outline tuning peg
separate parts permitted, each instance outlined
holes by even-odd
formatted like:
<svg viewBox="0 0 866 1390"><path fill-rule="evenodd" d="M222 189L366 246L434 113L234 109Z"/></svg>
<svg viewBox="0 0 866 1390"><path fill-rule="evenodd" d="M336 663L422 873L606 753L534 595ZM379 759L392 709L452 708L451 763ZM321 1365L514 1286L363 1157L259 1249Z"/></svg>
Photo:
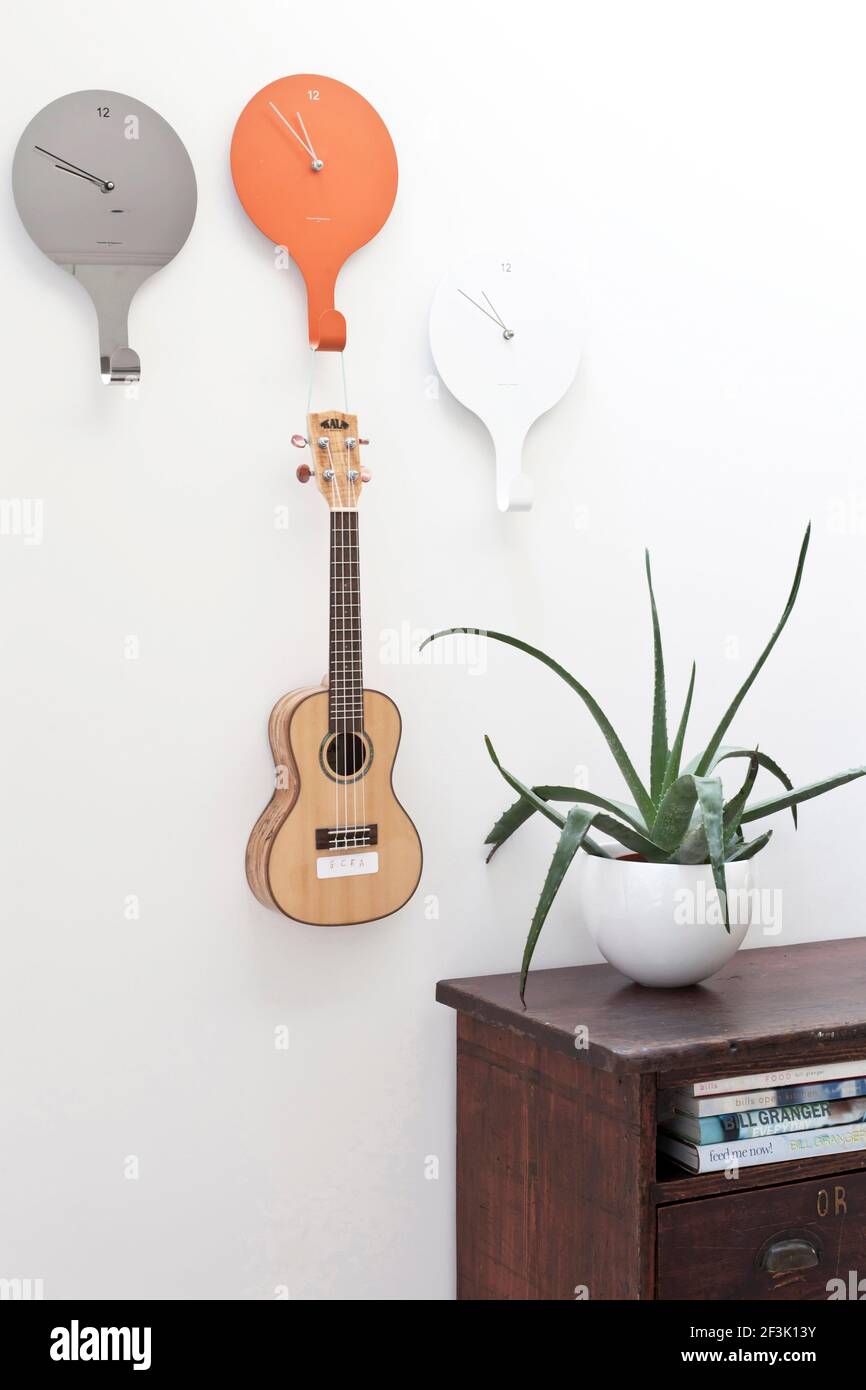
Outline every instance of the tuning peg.
<svg viewBox="0 0 866 1390"><path fill-rule="evenodd" d="M359 438L358 443L363 446L368 446L370 442L369 439Z"/></svg>
<svg viewBox="0 0 866 1390"><path fill-rule="evenodd" d="M312 469L305 463L301 463L296 470L296 476L298 481L302 483L307 483L310 479L312 475Z"/></svg>
<svg viewBox="0 0 866 1390"><path fill-rule="evenodd" d="M307 444L306 438L300 434L293 434L291 438L291 444L297 448L305 448Z"/></svg>
<svg viewBox="0 0 866 1390"><path fill-rule="evenodd" d="M370 470L365 467L361 469L360 476L362 483L368 483L371 479L372 475Z"/></svg>

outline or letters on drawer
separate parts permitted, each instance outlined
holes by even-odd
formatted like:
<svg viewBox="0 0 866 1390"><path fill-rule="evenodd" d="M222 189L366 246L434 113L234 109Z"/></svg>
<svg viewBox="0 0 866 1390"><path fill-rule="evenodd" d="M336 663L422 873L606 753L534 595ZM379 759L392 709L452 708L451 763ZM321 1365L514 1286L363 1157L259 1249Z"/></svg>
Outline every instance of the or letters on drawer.
<svg viewBox="0 0 866 1390"><path fill-rule="evenodd" d="M658 1295L659 1299L718 1300L755 1299L812 1300L851 1297L863 1278L866 1291L866 1174L857 1172L770 1188L749 1190L658 1208Z"/></svg>

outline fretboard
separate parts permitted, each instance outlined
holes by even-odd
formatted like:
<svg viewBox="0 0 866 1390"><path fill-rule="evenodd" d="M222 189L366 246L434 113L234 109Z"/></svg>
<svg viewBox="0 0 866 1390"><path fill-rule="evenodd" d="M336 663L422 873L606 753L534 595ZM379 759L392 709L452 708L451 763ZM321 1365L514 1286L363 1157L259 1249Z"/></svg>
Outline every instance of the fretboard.
<svg viewBox="0 0 866 1390"><path fill-rule="evenodd" d="M331 516L330 609L329 684L329 727L331 732L362 731L364 718L361 621L360 610L360 576L358 542L358 514L356 510L332 510Z"/></svg>

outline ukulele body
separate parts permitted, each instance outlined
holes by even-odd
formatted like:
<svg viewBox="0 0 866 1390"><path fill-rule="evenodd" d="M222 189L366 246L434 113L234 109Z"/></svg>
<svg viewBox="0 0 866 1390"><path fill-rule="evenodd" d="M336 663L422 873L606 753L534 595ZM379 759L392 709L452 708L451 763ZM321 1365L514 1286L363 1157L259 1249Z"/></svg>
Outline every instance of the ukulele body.
<svg viewBox="0 0 866 1390"><path fill-rule="evenodd" d="M278 777L273 797L253 829L246 852L247 881L259 901L297 921L318 925L344 925L376 920L394 913L412 897L419 881L422 864L421 843L414 825L397 799L392 786L392 772L401 734L401 718L395 702L381 692L364 689L363 732L351 735L330 733L328 688L305 687L285 695L275 706L269 719L269 737Z"/></svg>

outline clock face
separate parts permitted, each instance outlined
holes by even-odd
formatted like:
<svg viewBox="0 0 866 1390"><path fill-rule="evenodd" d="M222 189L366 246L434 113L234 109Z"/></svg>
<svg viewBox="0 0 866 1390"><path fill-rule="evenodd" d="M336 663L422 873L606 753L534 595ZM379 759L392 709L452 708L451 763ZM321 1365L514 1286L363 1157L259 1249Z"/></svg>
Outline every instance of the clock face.
<svg viewBox="0 0 866 1390"><path fill-rule="evenodd" d="M347 258L380 230L393 206L397 188L397 159L387 127L372 106L355 90L329 77L304 74L281 78L258 92L243 110L235 128L231 150L232 175L239 198L252 221L275 245L285 246L303 274L308 289L311 344L316 347L343 346L321 340L320 321L323 315L334 314L333 295L337 274ZM338 313L335 320L325 320L324 337L341 329L345 340L345 325Z"/></svg>
<svg viewBox="0 0 866 1390"><path fill-rule="evenodd" d="M66 267L101 265L160 268L174 257L187 239L195 216L197 196L193 166L182 143L169 124L151 108L132 98L115 92L96 90L73 93L53 101L35 116L21 136L13 163L13 190L19 214L32 239L52 260Z"/></svg>
<svg viewBox="0 0 866 1390"><path fill-rule="evenodd" d="M445 277L436 291L430 314L430 343L437 370L453 395L483 420L494 440L497 456L497 492L501 510L526 509L531 503L531 488L521 469L520 454L524 438L534 421L564 395L578 370L580 349L575 317L564 277L551 267L518 254L477 254Z"/></svg>
<svg viewBox="0 0 866 1390"><path fill-rule="evenodd" d="M430 320L431 346L439 373L454 395L485 420L502 414L529 417L527 425L562 396L575 375L580 355L575 318L563 280L549 267L519 256L485 254L473 257L443 279L434 297Z"/></svg>

